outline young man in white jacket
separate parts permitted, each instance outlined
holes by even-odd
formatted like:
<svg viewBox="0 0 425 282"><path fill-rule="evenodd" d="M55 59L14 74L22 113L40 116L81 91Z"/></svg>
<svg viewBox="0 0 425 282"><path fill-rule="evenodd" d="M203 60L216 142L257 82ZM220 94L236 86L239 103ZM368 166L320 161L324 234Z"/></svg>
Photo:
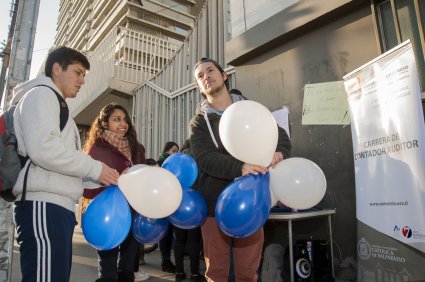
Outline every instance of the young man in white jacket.
<svg viewBox="0 0 425 282"><path fill-rule="evenodd" d="M74 98L84 83L85 76L90 67L89 61L81 52L65 47L59 47L48 55L45 67L45 74L23 84L15 88L15 95L12 103L19 101L14 114L14 127L18 143L18 151L20 155L29 157L12 191L17 198L14 205L14 218L17 230L17 240L20 246L22 281L69 281L72 259L72 238L75 225L75 204L83 193L82 178L88 178L100 182L104 185L115 184L119 175L117 171L81 152L80 139L77 127L67 109L65 98ZM60 107L65 108L66 120L65 126L61 129ZM25 191L23 192L25 173L29 165ZM56 97L55 90L60 96Z"/></svg>

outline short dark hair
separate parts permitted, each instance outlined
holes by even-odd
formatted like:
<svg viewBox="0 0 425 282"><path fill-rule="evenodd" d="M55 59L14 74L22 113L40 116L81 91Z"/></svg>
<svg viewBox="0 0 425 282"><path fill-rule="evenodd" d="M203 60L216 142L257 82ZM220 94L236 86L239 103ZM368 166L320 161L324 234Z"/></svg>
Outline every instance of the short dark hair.
<svg viewBox="0 0 425 282"><path fill-rule="evenodd" d="M158 165L156 160L152 158L148 158L147 160L146 158L146 164L150 166L154 166Z"/></svg>
<svg viewBox="0 0 425 282"><path fill-rule="evenodd" d="M234 88L230 90L229 89L229 94L233 94L242 96L242 95L241 91L235 88Z"/></svg>
<svg viewBox="0 0 425 282"><path fill-rule="evenodd" d="M195 75L195 71L199 65L205 63L209 62L216 66L219 71L223 74L225 74L225 72L224 70L218 62L214 60L209 58L203 57L195 64L193 71L193 75ZM224 82L227 90L229 90L229 82L228 77ZM198 85L196 77L194 77L194 81L196 85ZM204 95L204 93L200 93L203 95Z"/></svg>
<svg viewBox="0 0 425 282"><path fill-rule="evenodd" d="M58 63L62 68L62 70L66 70L69 65L79 63L85 67L88 71L90 68L90 64L86 56L80 52L71 48L66 47L62 46L57 48L50 52L46 60L45 67L45 75L48 77L52 77L52 69L54 63Z"/></svg>
<svg viewBox="0 0 425 282"><path fill-rule="evenodd" d="M179 148L178 144L172 141L167 141L169 142L166 142L163 148L162 152L166 152L170 150L171 148L175 146L179 149Z"/></svg>

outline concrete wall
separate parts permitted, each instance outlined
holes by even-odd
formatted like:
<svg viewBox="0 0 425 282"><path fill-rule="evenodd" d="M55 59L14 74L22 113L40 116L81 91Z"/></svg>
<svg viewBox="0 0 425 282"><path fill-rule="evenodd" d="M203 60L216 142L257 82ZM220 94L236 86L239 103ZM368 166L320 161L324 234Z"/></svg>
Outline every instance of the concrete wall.
<svg viewBox="0 0 425 282"><path fill-rule="evenodd" d="M341 80L344 75L379 55L370 8L366 2L365 4L328 17L323 21L306 25L290 36L277 38L268 48L261 47L249 49L249 53L239 52L249 43L238 38L228 43L232 50L228 55L232 59L229 63L236 66L236 87L246 96L265 105L273 111L285 106L289 107L290 129L293 147L292 156L304 157L317 163L325 173L328 184L326 195L318 206L326 208L336 208L336 215L333 228L335 244L334 251L337 264L344 260L345 267L348 261L354 261L356 257L356 218L355 187L351 131L350 126L323 125L319 126L306 126L301 124L304 89L304 84ZM326 233L320 225L309 222L298 222L294 229L298 237L316 236L315 232ZM273 237L283 239L286 233L275 226L275 230L268 240ZM258 31L267 32L259 26ZM249 38L255 38L255 34L250 34Z"/></svg>

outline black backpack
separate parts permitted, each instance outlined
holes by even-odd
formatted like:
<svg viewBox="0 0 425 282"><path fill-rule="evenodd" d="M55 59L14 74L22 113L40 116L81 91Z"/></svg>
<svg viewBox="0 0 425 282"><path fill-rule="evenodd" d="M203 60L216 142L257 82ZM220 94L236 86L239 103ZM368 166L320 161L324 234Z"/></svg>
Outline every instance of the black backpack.
<svg viewBox="0 0 425 282"><path fill-rule="evenodd" d="M17 198L11 193L20 172L25 165L28 159L28 156L22 156L17 153L17 141L14 130L13 121L13 114L17 105L13 105L7 110L0 114L0 138L1 142L0 151L0 197L8 202L12 202ZM68 120L69 114L69 110L64 98L55 90L51 87L46 85L38 85L34 87L38 87L41 86L50 88L56 94L60 107L60 130L62 131ZM27 179L29 168L32 162L30 162L25 172L23 192L22 193L22 202L25 202L25 198Z"/></svg>

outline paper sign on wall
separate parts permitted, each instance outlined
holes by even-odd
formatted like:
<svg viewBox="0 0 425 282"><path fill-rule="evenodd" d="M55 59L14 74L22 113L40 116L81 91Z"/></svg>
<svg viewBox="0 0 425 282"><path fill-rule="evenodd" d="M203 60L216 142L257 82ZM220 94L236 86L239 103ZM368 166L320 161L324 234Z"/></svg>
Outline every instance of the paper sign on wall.
<svg viewBox="0 0 425 282"><path fill-rule="evenodd" d="M329 82L313 84L306 84L304 90L304 96L302 118L302 125L345 125L350 123L350 119L347 100L343 81L336 81L334 82Z"/></svg>

